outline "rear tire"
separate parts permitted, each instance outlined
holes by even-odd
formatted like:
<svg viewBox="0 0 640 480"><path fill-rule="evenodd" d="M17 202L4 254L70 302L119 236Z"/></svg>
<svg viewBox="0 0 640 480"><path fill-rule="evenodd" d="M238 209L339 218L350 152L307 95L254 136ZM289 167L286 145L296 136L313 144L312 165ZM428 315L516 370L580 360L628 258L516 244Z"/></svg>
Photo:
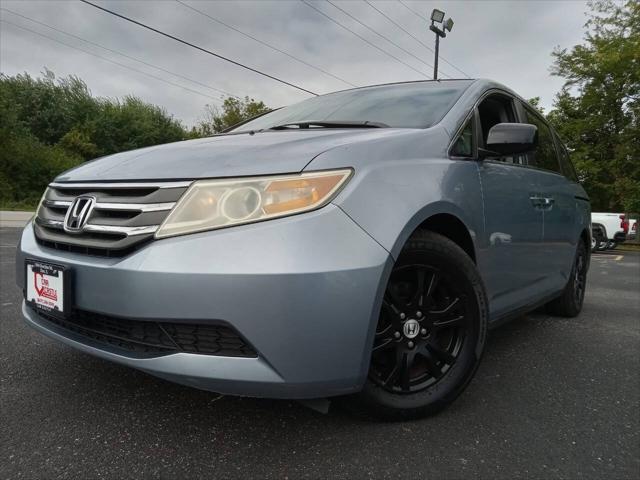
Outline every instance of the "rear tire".
<svg viewBox="0 0 640 480"><path fill-rule="evenodd" d="M580 313L583 304L586 287L586 280L588 264L587 251L584 243L580 240L577 250L573 266L569 280L562 293L559 297L548 303L546 307L548 313L558 316L567 317L575 317Z"/></svg>
<svg viewBox="0 0 640 480"><path fill-rule="evenodd" d="M390 420L405 420L435 414L449 405L461 394L476 372L484 349L487 331L488 313L485 291L478 271L473 261L457 244L442 235L427 231L420 231L413 235L402 251L390 277L376 331L369 374L363 390L352 398L360 409L379 418Z"/></svg>

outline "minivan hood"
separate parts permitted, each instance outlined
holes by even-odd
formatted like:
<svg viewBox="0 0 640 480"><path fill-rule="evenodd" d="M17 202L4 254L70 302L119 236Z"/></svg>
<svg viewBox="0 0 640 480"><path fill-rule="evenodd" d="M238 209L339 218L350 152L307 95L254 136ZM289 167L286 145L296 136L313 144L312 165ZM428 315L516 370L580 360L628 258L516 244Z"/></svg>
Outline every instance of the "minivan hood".
<svg viewBox="0 0 640 480"><path fill-rule="evenodd" d="M254 134L229 134L144 148L103 157L83 164L60 175L56 180L61 182L78 181L110 181L207 178L262 175L267 174L300 172L317 155L334 147L357 141L363 141L401 134L409 130L385 128L381 129L327 129L259 132Z"/></svg>

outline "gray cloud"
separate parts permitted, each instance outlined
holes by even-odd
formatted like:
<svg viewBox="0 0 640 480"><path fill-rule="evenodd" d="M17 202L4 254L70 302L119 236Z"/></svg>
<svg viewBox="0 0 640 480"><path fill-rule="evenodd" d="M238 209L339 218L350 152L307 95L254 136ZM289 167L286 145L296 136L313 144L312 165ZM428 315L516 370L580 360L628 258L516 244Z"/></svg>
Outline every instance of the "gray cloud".
<svg viewBox="0 0 640 480"><path fill-rule="evenodd" d="M442 9L455 20L454 30L441 44L441 55L472 76L496 79L526 97L540 96L545 107L549 108L563 81L550 75L551 52L555 46L569 47L582 41L586 4L578 1L444 1L434 2L405 0L408 6L426 16L434 8ZM219 93L53 31L2 10L1 18L64 42L200 92L206 96L199 95L145 76L6 24L0 24L0 69L8 75L25 72L37 75L45 66L60 76L75 74L84 79L96 95L114 97L132 94L164 107L188 125L198 121L205 103L216 103ZM420 75L360 40L299 1L184 1L235 27L357 85L420 79ZM118 19L79 2L63 1L19 1L1 0L3 7L109 48L234 94L262 99L270 106L286 105L307 98L305 94ZM101 1L100 4L194 43L314 91L322 93L344 88L348 85L242 36L173 1ZM433 53L398 28L363 1L337 1L339 6L429 64L433 63ZM315 6L396 57L431 76L431 69L362 27L326 2L318 1ZM374 5L427 45L433 45L433 35L424 21L396 1L377 1ZM441 61L441 73L455 77L463 75Z"/></svg>

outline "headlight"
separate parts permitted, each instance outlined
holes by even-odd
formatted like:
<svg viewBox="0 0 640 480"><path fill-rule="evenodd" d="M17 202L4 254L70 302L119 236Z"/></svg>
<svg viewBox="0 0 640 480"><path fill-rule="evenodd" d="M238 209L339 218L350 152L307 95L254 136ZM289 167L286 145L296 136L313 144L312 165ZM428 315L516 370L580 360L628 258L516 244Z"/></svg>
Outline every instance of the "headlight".
<svg viewBox="0 0 640 480"><path fill-rule="evenodd" d="M156 239L255 222L313 210L326 205L346 182L352 172L351 168L342 170L324 171L278 176L270 176L236 179L203 180L194 182L177 203L155 234Z"/></svg>

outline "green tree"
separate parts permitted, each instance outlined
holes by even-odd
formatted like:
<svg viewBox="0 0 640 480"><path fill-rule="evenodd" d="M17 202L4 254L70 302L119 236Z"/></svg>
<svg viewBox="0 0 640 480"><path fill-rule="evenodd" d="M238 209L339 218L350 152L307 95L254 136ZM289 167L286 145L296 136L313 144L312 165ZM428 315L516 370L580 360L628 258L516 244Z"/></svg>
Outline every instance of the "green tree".
<svg viewBox="0 0 640 480"><path fill-rule="evenodd" d="M27 74L19 74L12 77L0 73L0 95L10 100L17 118L37 139L46 144L55 144L75 125L81 124L95 115L98 108L98 103L92 96L86 84L80 79L74 76L59 79L49 70L45 69L42 78L33 78Z"/></svg>
<svg viewBox="0 0 640 480"><path fill-rule="evenodd" d="M528 103L534 108L541 114L544 115L544 108L540 106L540 104L541 98L539 96L528 99Z"/></svg>
<svg viewBox="0 0 640 480"><path fill-rule="evenodd" d="M261 101L257 101L248 97L241 99L233 97L227 97L224 101L221 109L216 106L208 105L205 106L205 118L192 131L193 136L208 136L219 133L228 128L243 121L267 112L271 110Z"/></svg>
<svg viewBox="0 0 640 480"><path fill-rule="evenodd" d="M186 129L163 109L134 97L126 97L122 100L93 97L87 85L77 77L56 78L52 71L46 70L40 78L34 78L25 73L13 76L0 75L0 202L5 207L33 207L47 185L55 176L85 160L122 151L185 139L188 135Z"/></svg>
<svg viewBox="0 0 640 480"><path fill-rule="evenodd" d="M572 158L585 187L591 198L593 209L608 211L615 210L640 211L640 3L630 0L622 4L608 0L590 2L591 13L586 26L585 42L570 49L556 49L553 54L555 58L552 73L566 79L563 89L557 94L553 110L547 115L572 152Z"/></svg>
<svg viewBox="0 0 640 480"><path fill-rule="evenodd" d="M95 156L107 155L112 153L182 140L187 137L187 133L183 126L163 109L157 106L148 104L133 96L127 96L122 101L109 99L100 99L97 113L82 126L96 148Z"/></svg>
<svg viewBox="0 0 640 480"><path fill-rule="evenodd" d="M53 72L45 69L41 77L35 79L26 73L13 76L0 74L0 203L6 207L33 207L49 182L61 172L89 159L118 152L218 133L227 127L268 110L264 103L249 99L226 98L221 110L206 105L204 121L189 131L177 120L160 107L146 103L137 97L129 96L119 99L94 97L85 82L74 76L57 79Z"/></svg>
<svg viewBox="0 0 640 480"><path fill-rule="evenodd" d="M92 141L89 134L85 131L82 130L77 127L74 127L64 135L57 144L70 153L75 154L85 159L96 157L98 150L96 145Z"/></svg>
<svg viewBox="0 0 640 480"><path fill-rule="evenodd" d="M58 145L83 158L88 159L121 151L180 140L187 137L187 130L163 109L132 96L127 96L123 100L93 97L87 85L77 77L56 78L53 72L46 70L41 78L34 78L25 73L14 76L0 75L0 95L12 104L18 121L44 145Z"/></svg>
<svg viewBox="0 0 640 480"><path fill-rule="evenodd" d="M32 208L37 202L45 187L49 181L61 172L81 163L82 159L78 156L70 154L61 147L46 145L36 138L19 118L15 108L6 97L0 95L0 205L4 208Z"/></svg>

